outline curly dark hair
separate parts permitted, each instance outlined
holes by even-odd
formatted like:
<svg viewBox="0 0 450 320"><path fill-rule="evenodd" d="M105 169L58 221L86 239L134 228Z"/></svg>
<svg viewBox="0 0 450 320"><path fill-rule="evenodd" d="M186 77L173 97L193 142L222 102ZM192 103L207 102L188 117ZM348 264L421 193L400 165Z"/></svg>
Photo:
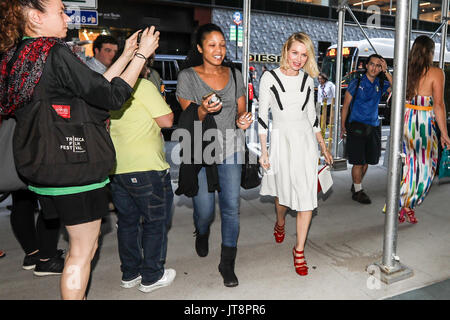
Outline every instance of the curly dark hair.
<svg viewBox="0 0 450 320"><path fill-rule="evenodd" d="M19 31L21 23L20 18L21 17L20 8L13 1L9 0L4 1L0 2L0 15L2 22L0 26L0 52L4 52L15 45L20 35Z"/></svg>
<svg viewBox="0 0 450 320"><path fill-rule="evenodd" d="M0 3L0 15L2 22L0 26L0 52L4 52L17 44L18 40L23 36L25 28L26 21L24 17L24 10L29 8L36 9L42 12L45 12L45 5L48 0L2 0Z"/></svg>

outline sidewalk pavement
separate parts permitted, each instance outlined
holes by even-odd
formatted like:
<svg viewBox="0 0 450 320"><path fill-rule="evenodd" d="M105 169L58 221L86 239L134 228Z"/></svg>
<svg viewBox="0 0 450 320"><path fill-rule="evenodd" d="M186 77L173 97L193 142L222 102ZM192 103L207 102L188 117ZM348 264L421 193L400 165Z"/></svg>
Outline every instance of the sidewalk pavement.
<svg viewBox="0 0 450 320"><path fill-rule="evenodd" d="M203 259L196 255L193 235L192 200L183 196L174 198L174 216L169 238L166 267L177 270L177 277L172 285L147 294L141 293L137 288L123 289L119 286L121 277L115 225L116 218L113 212L102 226L103 237L98 259L93 270L88 299L93 300L101 299L194 300L198 299L215 300L273 300L344 299L367 300L389 298L419 288L450 279L450 223L449 206L450 184L438 185L436 178L428 196L416 212L419 223L415 225L404 223L398 228L397 254L405 265L413 270L415 276L387 286L375 280L366 272L366 267L382 260L385 216L382 212L386 194L387 171L383 166L370 166L363 184L372 201L372 205L362 205L352 200L350 191L351 183L350 170L333 172L334 186L327 198L319 200L319 208L314 214L305 250L305 254L310 270L308 277L301 277L296 274L293 266L292 249L295 243L295 212L289 212L286 221L286 238L282 244L276 244L272 233L275 220L274 204L272 197L259 197L258 188L248 191L241 189L240 232L235 270L239 280L239 287L226 288L217 269L220 257L220 214L216 206L216 219L211 226L210 253ZM12 232L8 213L5 200L0 206L0 248L8 254L0 262L0 299L60 299L59 288L60 276L35 277L32 272L20 269L24 254ZM67 248L68 244L62 235L58 248Z"/></svg>

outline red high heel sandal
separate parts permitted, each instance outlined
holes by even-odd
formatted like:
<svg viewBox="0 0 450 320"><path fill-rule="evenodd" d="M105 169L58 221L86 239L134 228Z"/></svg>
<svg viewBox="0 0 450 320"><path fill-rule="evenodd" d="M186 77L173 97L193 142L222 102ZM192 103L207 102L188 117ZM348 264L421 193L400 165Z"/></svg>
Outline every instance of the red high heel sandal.
<svg viewBox="0 0 450 320"><path fill-rule="evenodd" d="M399 213L399 223L402 223L406 221L406 217L407 218L409 223L414 224L416 224L418 221L416 217L415 218L415 213L413 209L407 210L406 208L402 208Z"/></svg>
<svg viewBox="0 0 450 320"><path fill-rule="evenodd" d="M405 222L406 218L405 217L406 209L402 207L398 215L399 222L400 224Z"/></svg>
<svg viewBox="0 0 450 320"><path fill-rule="evenodd" d="M415 214L414 210L410 209L409 211L406 211L407 219L408 217L408 222L412 224L416 224L418 221L416 217L415 218Z"/></svg>
<svg viewBox="0 0 450 320"><path fill-rule="evenodd" d="M297 251L294 246L293 250L294 266L297 273L298 274L301 276L306 276L308 273L308 269L306 261L303 253L305 252L303 251ZM299 263L295 261L301 259L305 260L304 261Z"/></svg>
<svg viewBox="0 0 450 320"><path fill-rule="evenodd" d="M274 233L275 241L278 243L282 243L284 240L285 236L285 232L284 225L283 226L279 226L276 221L274 229Z"/></svg>

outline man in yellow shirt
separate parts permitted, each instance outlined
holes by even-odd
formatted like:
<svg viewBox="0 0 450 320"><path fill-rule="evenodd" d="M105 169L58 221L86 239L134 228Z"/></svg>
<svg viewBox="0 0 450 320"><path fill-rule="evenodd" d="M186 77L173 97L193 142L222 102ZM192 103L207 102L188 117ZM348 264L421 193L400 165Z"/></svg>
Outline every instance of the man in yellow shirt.
<svg viewBox="0 0 450 320"><path fill-rule="evenodd" d="M121 287L126 288L131 288L139 284L139 291L148 292L171 284L176 276L175 270L164 268L167 249L167 234L172 215L173 194L168 164L165 158L164 149L164 141L161 134L161 128L173 126L173 114L170 108L165 102L158 90L152 83L144 78L148 69L144 67L140 78L135 85L133 95L119 111L111 112L111 121L110 132L116 151L116 158L117 162L111 180L111 186L113 202L118 212L118 244L121 263L122 279ZM142 232L138 231L141 224Z"/></svg>

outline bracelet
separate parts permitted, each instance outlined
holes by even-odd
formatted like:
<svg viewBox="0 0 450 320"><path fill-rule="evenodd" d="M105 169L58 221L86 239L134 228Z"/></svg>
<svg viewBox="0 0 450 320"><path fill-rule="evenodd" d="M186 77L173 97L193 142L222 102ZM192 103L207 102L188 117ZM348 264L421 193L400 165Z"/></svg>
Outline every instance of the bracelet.
<svg viewBox="0 0 450 320"><path fill-rule="evenodd" d="M137 53L136 51L135 56L140 58L145 59L146 62L147 60L147 58L142 54L138 52Z"/></svg>

